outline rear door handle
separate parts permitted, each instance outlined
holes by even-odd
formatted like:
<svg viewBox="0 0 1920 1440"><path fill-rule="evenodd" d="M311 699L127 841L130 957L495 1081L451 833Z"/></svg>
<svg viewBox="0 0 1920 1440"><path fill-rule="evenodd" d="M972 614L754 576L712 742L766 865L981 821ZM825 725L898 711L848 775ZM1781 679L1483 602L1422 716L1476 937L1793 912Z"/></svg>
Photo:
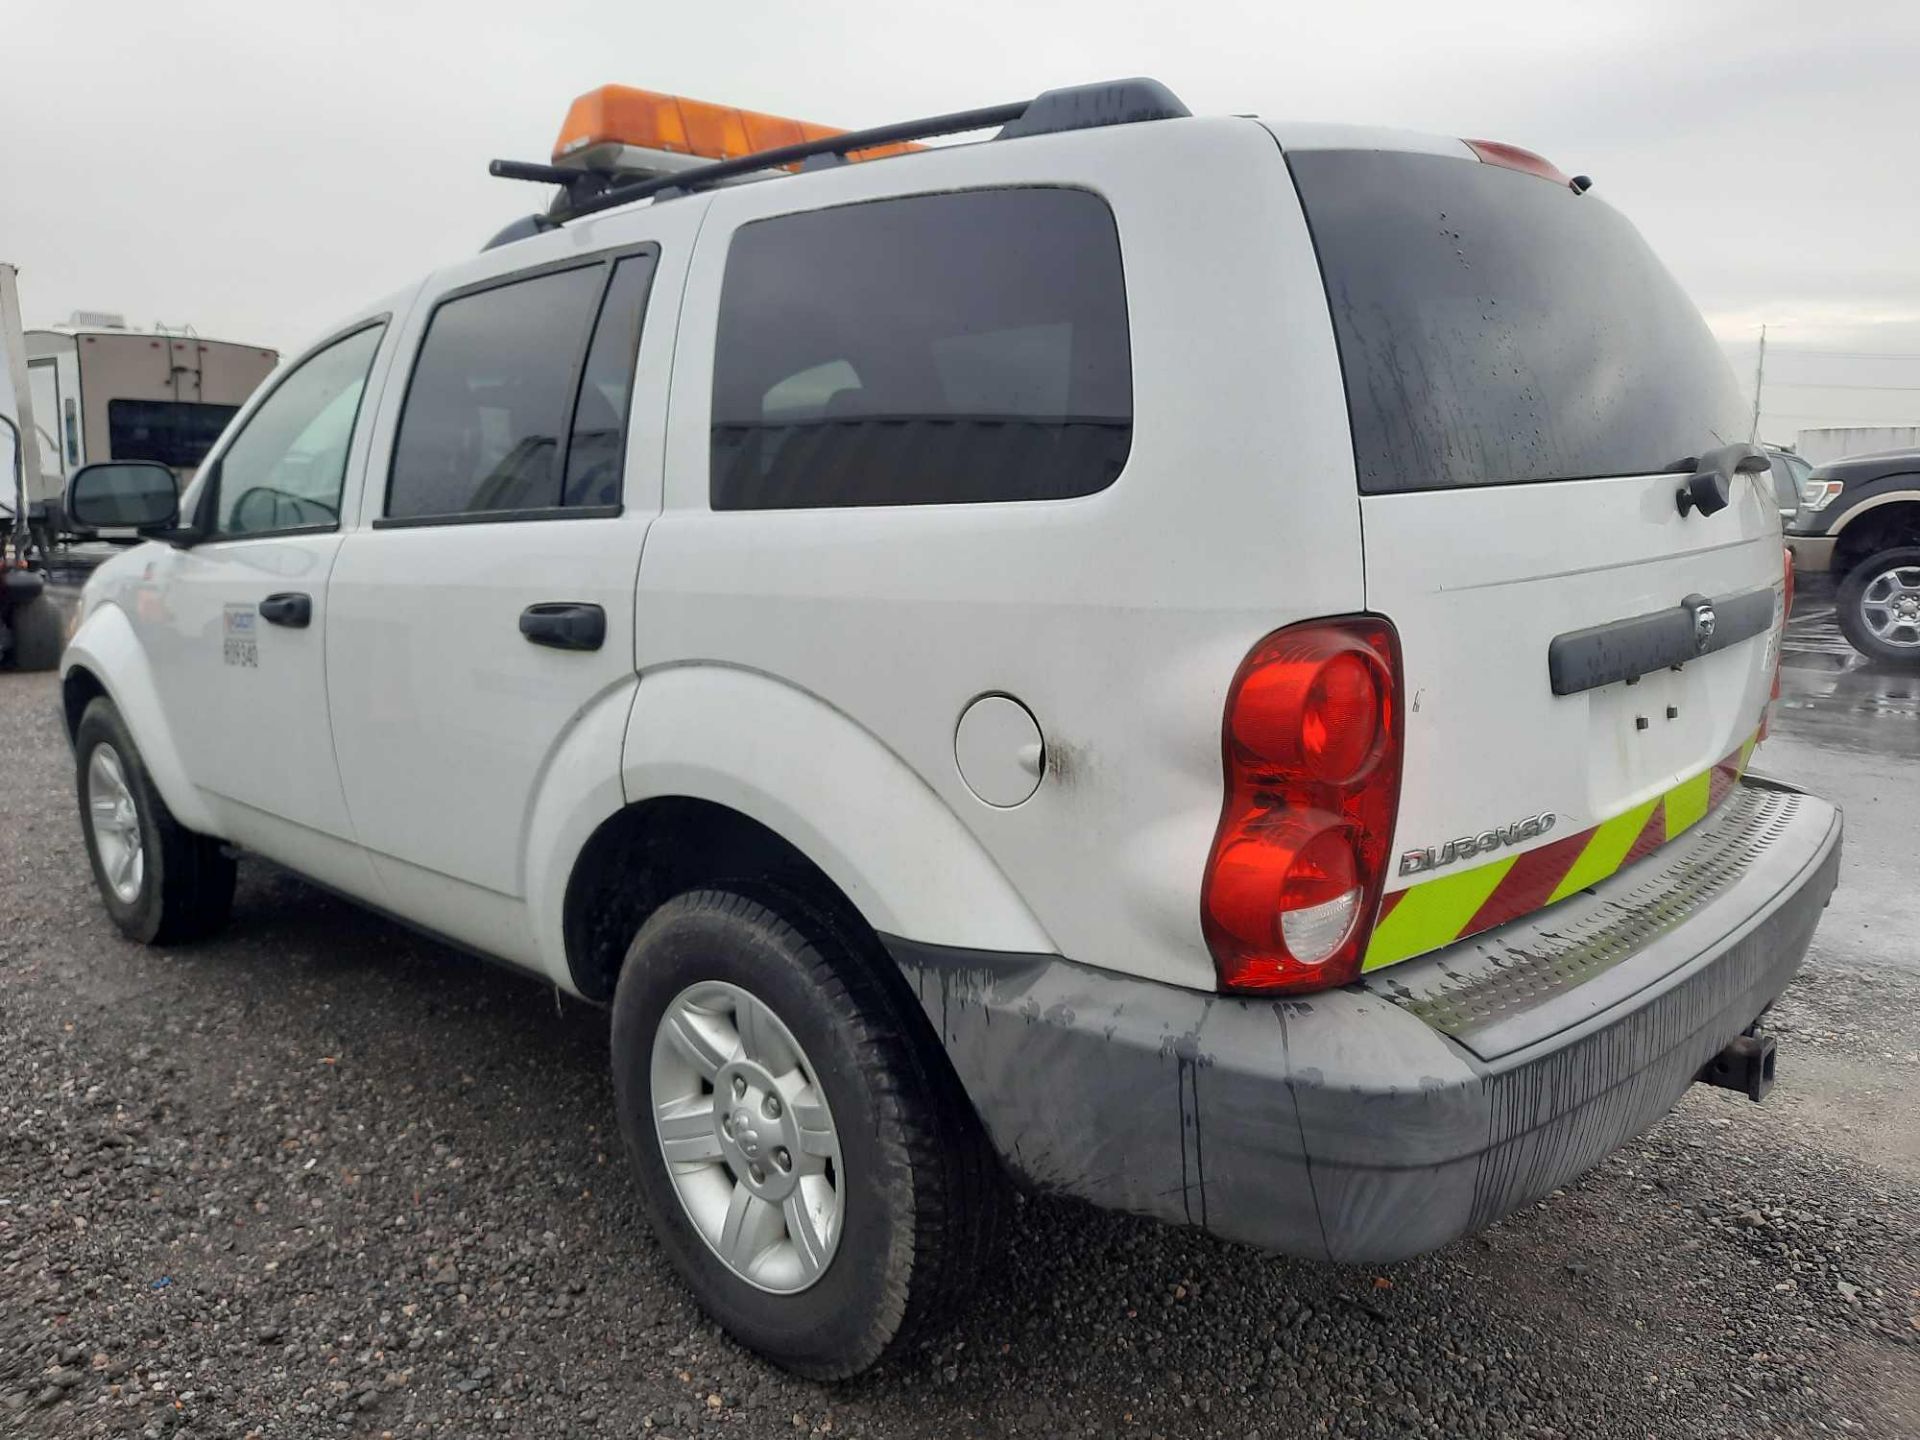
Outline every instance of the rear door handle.
<svg viewBox="0 0 1920 1440"><path fill-rule="evenodd" d="M519 630L530 643L554 648L588 651L599 650L605 638L606 619L604 610L599 605L568 602L546 602L528 606L519 617Z"/></svg>
<svg viewBox="0 0 1920 1440"><path fill-rule="evenodd" d="M270 623L295 628L304 628L310 625L312 614L312 604L309 594L295 592L284 592L270 595L261 601L257 607L259 615Z"/></svg>

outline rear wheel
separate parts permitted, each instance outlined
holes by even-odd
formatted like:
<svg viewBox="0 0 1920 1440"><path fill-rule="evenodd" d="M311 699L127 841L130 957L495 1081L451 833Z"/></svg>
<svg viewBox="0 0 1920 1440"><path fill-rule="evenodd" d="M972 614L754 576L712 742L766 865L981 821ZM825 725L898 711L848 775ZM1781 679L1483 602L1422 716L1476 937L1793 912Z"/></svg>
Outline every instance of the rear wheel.
<svg viewBox="0 0 1920 1440"><path fill-rule="evenodd" d="M1886 662L1920 664L1920 546L1885 550L1864 559L1848 573L1839 586L1836 599L1839 624L1848 641L1866 657Z"/></svg>
<svg viewBox="0 0 1920 1440"><path fill-rule="evenodd" d="M76 733L77 787L83 834L101 898L115 924L130 938L148 944L166 944L202 937L220 929L229 917L235 882L235 866L218 841L185 829L168 812L120 715L111 701L101 696L88 704Z"/></svg>
<svg viewBox="0 0 1920 1440"><path fill-rule="evenodd" d="M612 1050L619 1118L662 1249L708 1311L739 1340L799 1373L823 1380L848 1376L870 1366L892 1343L940 1324L963 1302L998 1236L1005 1198L997 1164L952 1074L918 1050L917 1023L885 986L860 943L796 902L709 889L671 899L649 918L630 949L615 995Z"/></svg>

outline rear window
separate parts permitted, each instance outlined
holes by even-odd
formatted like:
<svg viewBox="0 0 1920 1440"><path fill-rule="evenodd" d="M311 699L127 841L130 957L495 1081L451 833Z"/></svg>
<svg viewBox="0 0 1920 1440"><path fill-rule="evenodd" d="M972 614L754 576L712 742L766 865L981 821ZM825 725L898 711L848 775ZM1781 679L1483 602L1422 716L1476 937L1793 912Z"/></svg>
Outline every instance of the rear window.
<svg viewBox="0 0 1920 1440"><path fill-rule="evenodd" d="M1128 328L1117 233L1106 202L1083 190L1032 188L906 197L773 218L743 226L731 243L719 309L713 393L711 504L718 510L1042 500L1091 494L1117 478L1130 447L1132 406Z"/></svg>
<svg viewBox="0 0 1920 1440"><path fill-rule="evenodd" d="M111 399L108 403L109 453L114 460L147 460L182 469L197 468L239 407L206 403L123 399Z"/></svg>
<svg viewBox="0 0 1920 1440"><path fill-rule="evenodd" d="M1360 488L1370 493L1654 473L1746 436L1748 419L1727 362L1696 309L1630 224L1601 199L1524 173L1462 159L1395 152L1295 152L1289 160L1323 270L1345 380Z"/></svg>

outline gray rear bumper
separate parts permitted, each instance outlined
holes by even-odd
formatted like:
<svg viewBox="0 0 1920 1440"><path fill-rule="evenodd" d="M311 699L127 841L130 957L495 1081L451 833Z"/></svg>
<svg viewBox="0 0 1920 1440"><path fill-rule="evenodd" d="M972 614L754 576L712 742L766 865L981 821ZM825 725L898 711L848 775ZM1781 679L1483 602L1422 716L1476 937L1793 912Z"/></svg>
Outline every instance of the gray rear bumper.
<svg viewBox="0 0 1920 1440"><path fill-rule="evenodd" d="M1434 1249L1575 1178L1666 1113L1703 1065L1756 1018L1796 972L1837 877L1841 819L1823 800L1748 783L1698 827L1587 893L1438 953L1374 973L1365 983L1288 1002L1228 998L1116 975L1055 957L984 954L889 940L1002 1156L1024 1183L1285 1252L1349 1261L1387 1261Z"/></svg>

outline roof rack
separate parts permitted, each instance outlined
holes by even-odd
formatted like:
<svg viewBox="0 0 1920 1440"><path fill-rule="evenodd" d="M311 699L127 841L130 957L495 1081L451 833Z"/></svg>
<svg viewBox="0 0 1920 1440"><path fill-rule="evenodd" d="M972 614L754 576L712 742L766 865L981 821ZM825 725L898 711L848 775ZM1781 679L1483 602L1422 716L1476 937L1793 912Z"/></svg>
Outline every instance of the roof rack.
<svg viewBox="0 0 1920 1440"><path fill-rule="evenodd" d="M761 171L798 165L802 170L837 164L855 152L1001 126L995 139L1008 139L1188 116L1191 112L1162 83L1144 77L1049 90L1030 100L835 134L637 180L625 179L610 171L494 159L488 170L496 177L562 186L549 212L513 222L490 241L487 249L593 214L648 198L672 198Z"/></svg>

